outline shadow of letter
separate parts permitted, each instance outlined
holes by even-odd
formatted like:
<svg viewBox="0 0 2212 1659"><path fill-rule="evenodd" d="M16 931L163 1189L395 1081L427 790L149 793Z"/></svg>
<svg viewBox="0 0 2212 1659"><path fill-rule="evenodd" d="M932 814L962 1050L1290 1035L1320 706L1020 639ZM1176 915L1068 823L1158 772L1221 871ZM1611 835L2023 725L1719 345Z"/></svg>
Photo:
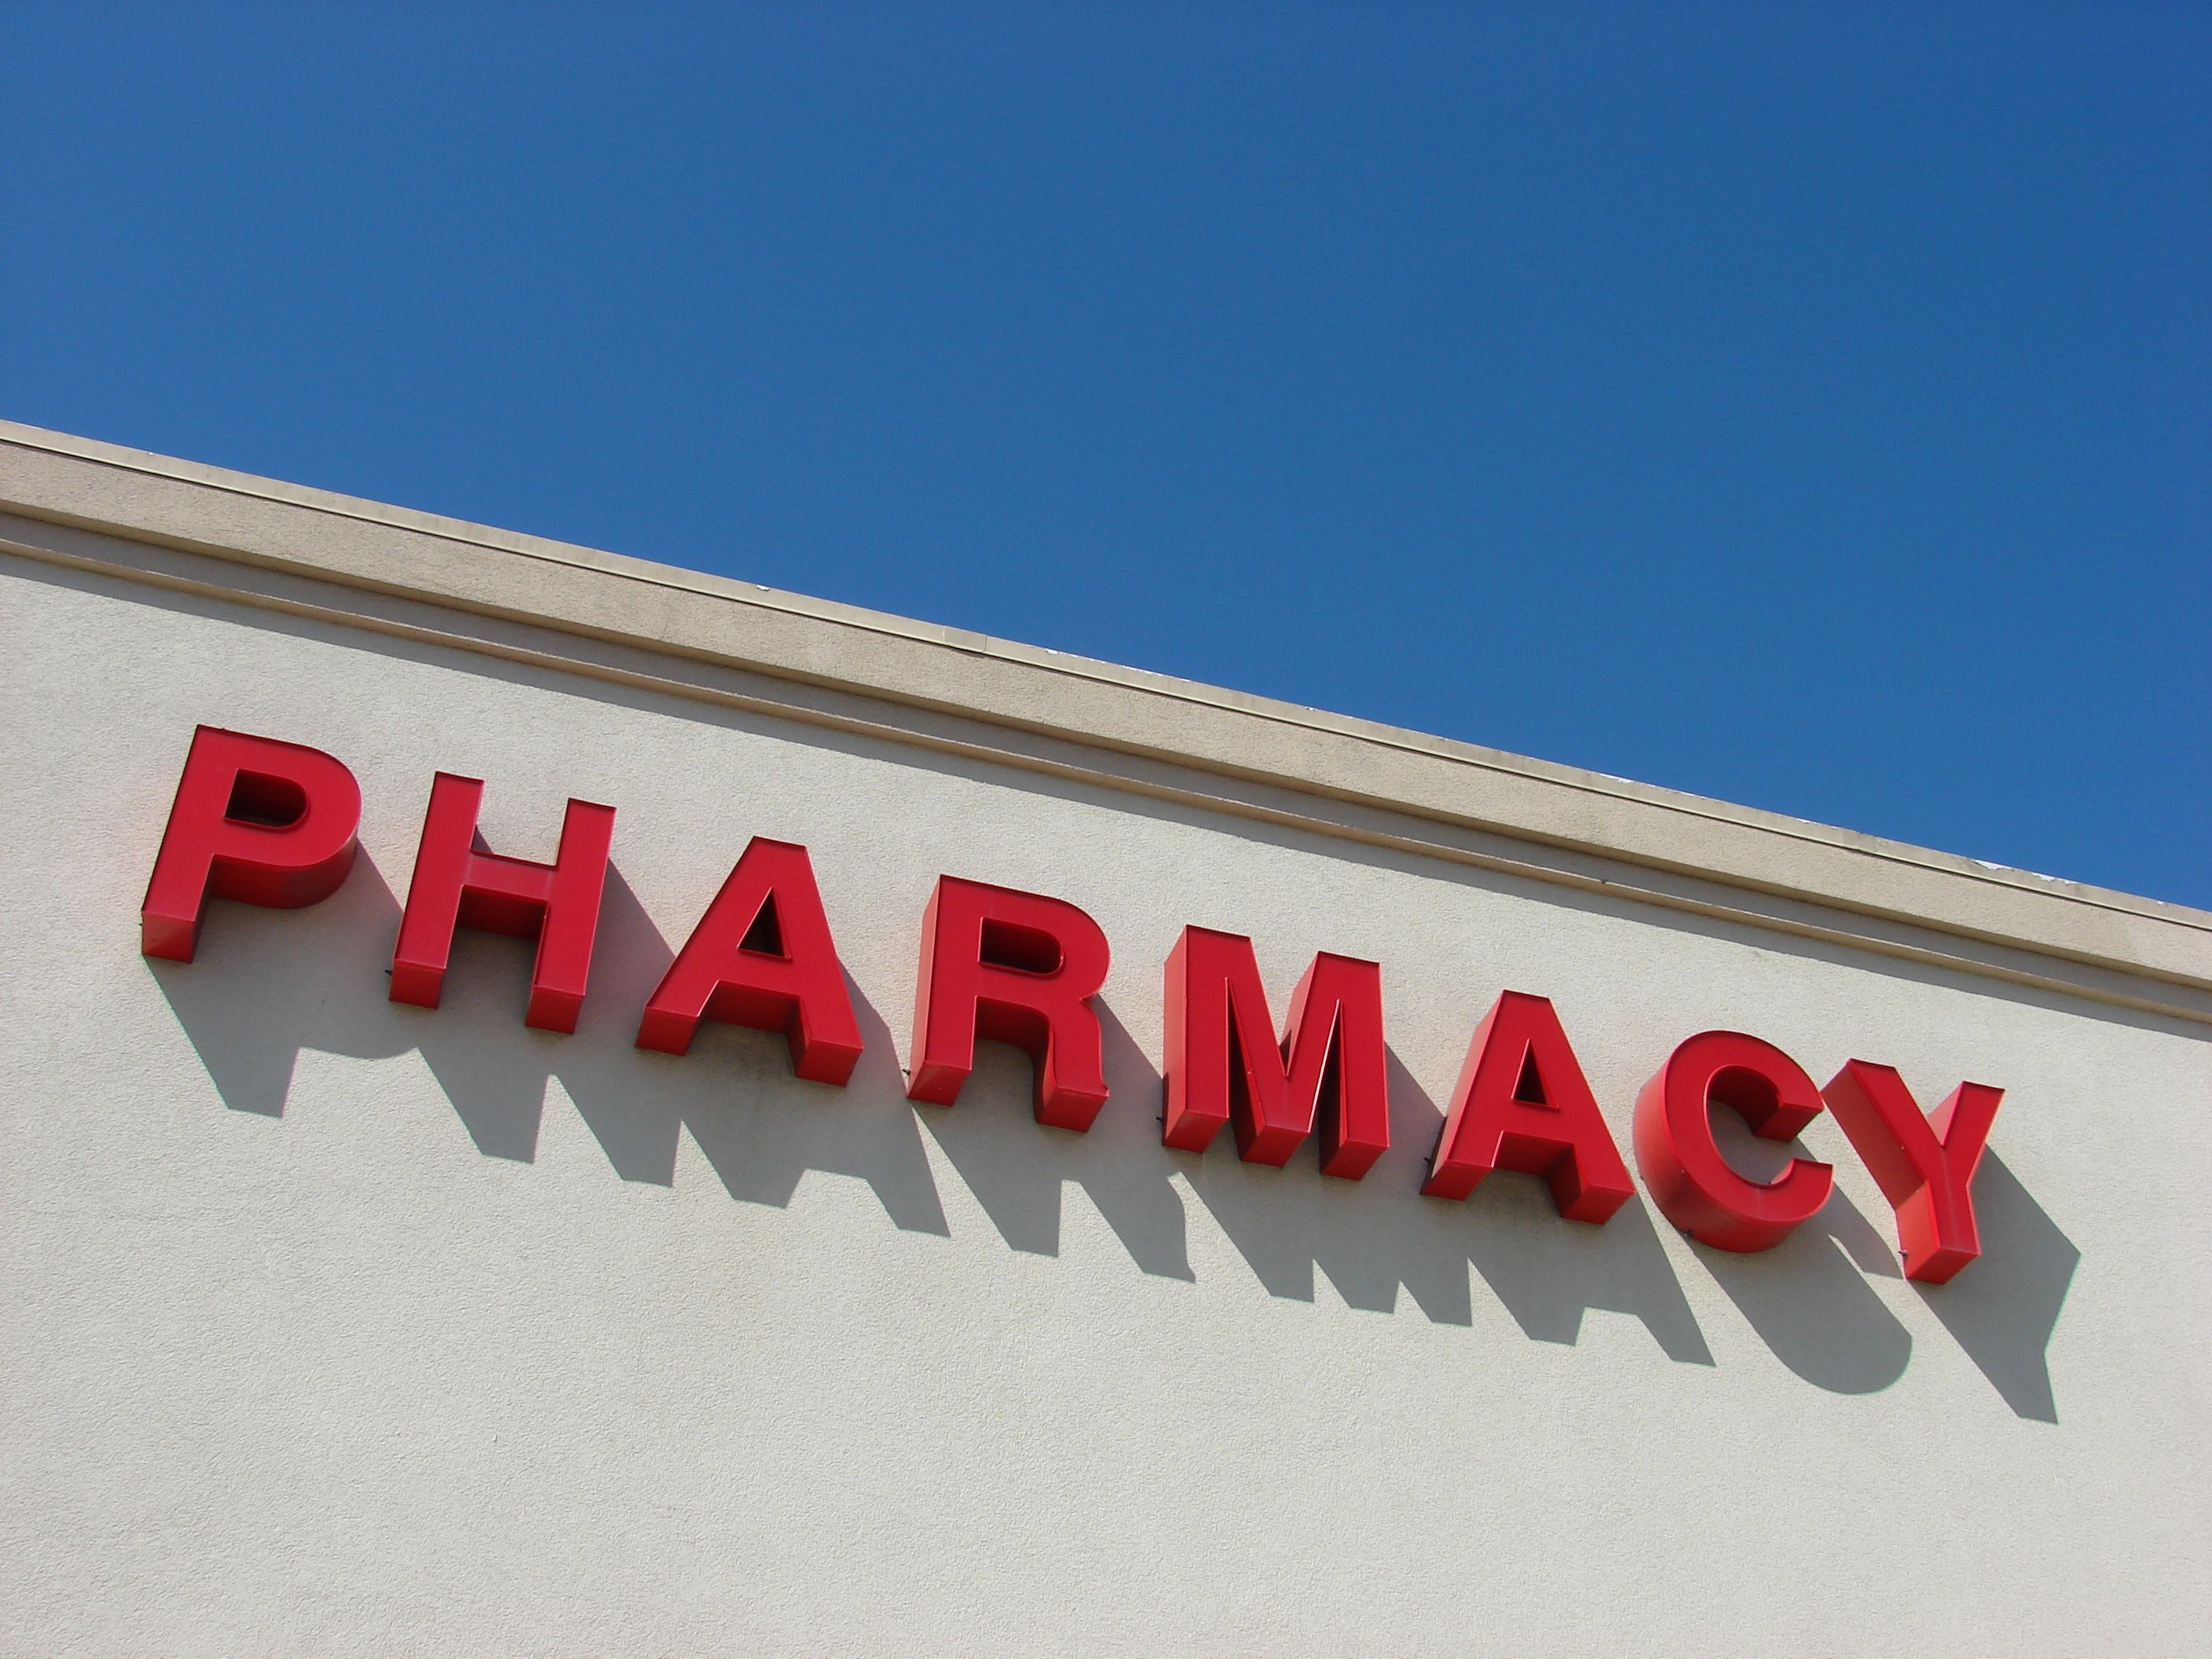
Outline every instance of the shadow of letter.
<svg viewBox="0 0 2212 1659"><path fill-rule="evenodd" d="M1973 1182L1973 1201L1984 1253L1945 1285L1914 1286L1928 1306L2018 1417L2055 1424L2057 1417L2046 1353L2080 1258L2080 1252L1993 1152L1985 1153Z"/></svg>

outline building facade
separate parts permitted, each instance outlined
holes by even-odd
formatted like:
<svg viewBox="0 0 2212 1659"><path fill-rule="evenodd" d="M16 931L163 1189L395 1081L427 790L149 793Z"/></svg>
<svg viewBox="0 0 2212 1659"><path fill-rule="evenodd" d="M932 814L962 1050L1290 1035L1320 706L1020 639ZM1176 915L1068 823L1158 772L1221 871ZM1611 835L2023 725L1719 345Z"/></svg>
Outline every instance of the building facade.
<svg viewBox="0 0 2212 1659"><path fill-rule="evenodd" d="M0 427L0 666L7 696L0 1190L0 1649L27 1653L1866 1653L2181 1654L2212 1644L2212 1158L2194 1127L2212 1098L2212 916L1465 745L708 577L19 427Z"/></svg>

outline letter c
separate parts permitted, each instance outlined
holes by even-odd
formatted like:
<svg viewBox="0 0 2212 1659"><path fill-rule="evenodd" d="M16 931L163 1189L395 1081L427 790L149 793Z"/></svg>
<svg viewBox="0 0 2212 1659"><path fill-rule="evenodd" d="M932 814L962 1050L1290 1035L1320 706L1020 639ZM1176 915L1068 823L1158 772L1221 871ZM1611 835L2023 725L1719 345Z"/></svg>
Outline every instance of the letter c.
<svg viewBox="0 0 2212 1659"><path fill-rule="evenodd" d="M1692 1036L1679 1046L1638 1097L1632 1135L1638 1168L1657 1207L1679 1230L1714 1248L1747 1254L1771 1249L1824 1206L1832 1188L1832 1168L1826 1164L1796 1158L1773 1182L1750 1181L1728 1164L1712 1134L1708 1107L1716 1103L1735 1109L1761 1139L1788 1142L1825 1109L1820 1091L1802 1068L1775 1046L1740 1032L1710 1031Z"/></svg>

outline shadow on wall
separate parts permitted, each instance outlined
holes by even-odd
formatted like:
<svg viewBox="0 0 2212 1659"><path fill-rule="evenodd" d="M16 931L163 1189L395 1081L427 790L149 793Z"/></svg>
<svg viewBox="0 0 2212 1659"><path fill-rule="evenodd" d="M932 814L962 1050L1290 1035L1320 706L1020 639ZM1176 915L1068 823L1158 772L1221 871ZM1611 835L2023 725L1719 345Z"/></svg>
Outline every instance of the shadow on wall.
<svg viewBox="0 0 2212 1659"><path fill-rule="evenodd" d="M216 906L194 963L147 963L228 1107L281 1116L297 1054L304 1048L360 1058L386 1058L419 1050L477 1149L486 1157L534 1161L548 1081L557 1079L623 1179L672 1185L680 1135L687 1128L734 1199L784 1207L810 1169L863 1179L899 1228L944 1236L950 1233L913 1112L882 1109L904 1088L884 1023L855 996L867 1046L849 1089L839 1090L793 1079L781 1038L708 1024L686 1058L635 1048L636 1014L674 956L617 870L610 868L592 966L592 991L573 1036L523 1026L532 945L463 929L458 933L440 1010L392 1004L382 995L400 904L364 851L347 883L301 927L289 914Z"/></svg>
<svg viewBox="0 0 2212 1659"><path fill-rule="evenodd" d="M1911 1359L1911 1336L1867 1279L1870 1276L1901 1280L1900 1263L1884 1232L1838 1188L1820 1212L1771 1250L1747 1255L1690 1243L1692 1254L1777 1358L1800 1377L1835 1393L1862 1394L1880 1391L1902 1376ZM1773 1180L1802 1148L1761 1139L1734 1112L1716 1109L1708 1113L1715 1137L1731 1164L1756 1180Z"/></svg>
<svg viewBox="0 0 2212 1659"><path fill-rule="evenodd" d="M380 994L401 907L365 852L343 889L307 917L217 904L194 964L147 963L228 1107L281 1117L301 1049L374 1060L419 1051L479 1153L526 1163L535 1158L548 1084L556 1079L623 1180L671 1186L687 1130L733 1199L782 1208L810 1170L864 1180L898 1229L945 1237L951 1231L923 1142L925 1130L1011 1249L1056 1256L1066 1187L1079 1187L1144 1273L1194 1281L1185 1194L1195 1196L1270 1295L1311 1302L1320 1273L1352 1307L1395 1316L1405 1301L1435 1323L1471 1325L1478 1276L1531 1340L1572 1346L1590 1309L1635 1317L1670 1360L1715 1364L1650 1213L1639 1196L1602 1228L1561 1223L1537 1180L1500 1174L1463 1204L1418 1194L1443 1114L1392 1054L1392 1149L1360 1183L1322 1177L1308 1152L1281 1170L1242 1163L1224 1134L1204 1156L1165 1149L1158 1140L1161 1075L1110 1009L1102 1007L1111 1103L1088 1135L1041 1128L1030 1121L1027 1057L987 1043L958 1107L912 1108L886 1023L848 981L866 1047L849 1087L841 1090L794 1079L781 1037L707 1023L685 1058L635 1048L635 1019L673 953L617 870L610 869L588 1001L573 1037L523 1026L531 945L463 930L439 1011L394 1005ZM1692 1249L1776 1358L1806 1381L1838 1394L1878 1391L1904 1375L1911 1339L1866 1279L1899 1273L1886 1234L1838 1193L1821 1215L1773 1251L1753 1257ZM1930 1309L2020 1417L2057 1420L2045 1355L2079 1255L2075 1248L1993 1153L1976 1182L1987 1255L1949 1285L1922 1290ZM1788 1155L1721 1113L1716 1127L1747 1172Z"/></svg>
<svg viewBox="0 0 2212 1659"><path fill-rule="evenodd" d="M1400 1290L1434 1322L1468 1325L1474 1316L1470 1270L1479 1274L1529 1338L1571 1346L1578 1340L1584 1311L1599 1308L1635 1316L1671 1359L1710 1366L1714 1361L1639 1197L1602 1228L1562 1223L1542 1183L1528 1177L1494 1176L1468 1203L1425 1198L1419 1193L1443 1115L1392 1053L1389 1064L1391 1148L1358 1184L1322 1176L1308 1153L1280 1170L1245 1164L1235 1157L1225 1130L1215 1151L1197 1158L1164 1152L1181 1164L1196 1195L1268 1290L1279 1297L1313 1300L1317 1272L1352 1306L1385 1313L1396 1309ZM1141 1098L1159 1098L1160 1076L1146 1063Z"/></svg>
<svg viewBox="0 0 2212 1659"><path fill-rule="evenodd" d="M1972 1191L1984 1255L1947 1285L1915 1287L1938 1319L2019 1416L2052 1424L2058 1419L2046 1358L2047 1346L2080 1259L2080 1252L1994 1152L1989 1152L1978 1170Z"/></svg>

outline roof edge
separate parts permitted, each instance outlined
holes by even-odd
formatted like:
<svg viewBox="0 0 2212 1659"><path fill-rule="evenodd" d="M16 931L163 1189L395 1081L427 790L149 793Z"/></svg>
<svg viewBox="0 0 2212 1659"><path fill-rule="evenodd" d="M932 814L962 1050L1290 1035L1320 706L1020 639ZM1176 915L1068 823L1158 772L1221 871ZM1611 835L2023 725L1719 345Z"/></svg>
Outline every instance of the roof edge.
<svg viewBox="0 0 2212 1659"><path fill-rule="evenodd" d="M1340 802L1349 802L2173 984L2212 989L2212 913L2002 866L1462 742L806 596L0 421L0 510L31 520L599 641L857 695Z"/></svg>

